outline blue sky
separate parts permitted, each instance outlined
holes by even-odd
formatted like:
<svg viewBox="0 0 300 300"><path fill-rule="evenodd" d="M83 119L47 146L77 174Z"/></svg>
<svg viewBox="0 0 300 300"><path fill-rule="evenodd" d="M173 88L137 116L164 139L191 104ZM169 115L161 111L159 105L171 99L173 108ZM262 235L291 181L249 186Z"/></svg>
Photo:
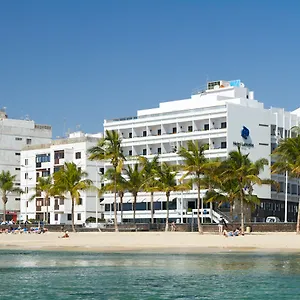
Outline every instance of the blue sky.
<svg viewBox="0 0 300 300"><path fill-rule="evenodd" d="M36 122L53 125L53 138L64 135L65 129L75 130L80 127L84 132L102 132L104 119L136 115L136 110L158 106L158 102L188 98L194 89L204 85L206 80L229 79L240 79L255 92L256 99L265 102L266 106L277 106L292 110L300 106L298 98L300 38L300 1L277 1L259 0L240 1L166 0L106 0L99 1L53 0L49 1L18 0L0 2L0 55L1 59L0 76L0 106L6 107L10 118L22 118L27 115Z"/></svg>

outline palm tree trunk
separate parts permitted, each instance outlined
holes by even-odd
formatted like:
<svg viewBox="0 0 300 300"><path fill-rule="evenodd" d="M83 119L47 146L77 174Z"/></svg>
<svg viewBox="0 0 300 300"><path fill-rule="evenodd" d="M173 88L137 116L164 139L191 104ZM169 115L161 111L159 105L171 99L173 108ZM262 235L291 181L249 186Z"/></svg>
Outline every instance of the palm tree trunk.
<svg viewBox="0 0 300 300"><path fill-rule="evenodd" d="M240 194L240 199L241 197L240 201L242 202L240 204L241 208L240 206L241 212L241 233L244 234L244 201L243 196L243 192L241 189Z"/></svg>
<svg viewBox="0 0 300 300"><path fill-rule="evenodd" d="M6 222L6 197L4 196L2 200L3 200L3 221Z"/></svg>
<svg viewBox="0 0 300 300"><path fill-rule="evenodd" d="M134 195L133 208L133 222L135 223L136 209L136 203L137 197L138 196Z"/></svg>
<svg viewBox="0 0 300 300"><path fill-rule="evenodd" d="M76 231L74 223L74 209L75 199L72 198L72 211L71 209L72 217L72 228L73 232L77 232Z"/></svg>
<svg viewBox="0 0 300 300"><path fill-rule="evenodd" d="M153 202L154 198L153 200L154 196L154 192L151 192L151 201L150 199L151 203L150 201L151 216L151 223L154 224L154 200Z"/></svg>
<svg viewBox="0 0 300 300"><path fill-rule="evenodd" d="M300 234L300 198L299 200L298 207L297 220L296 233L299 234Z"/></svg>
<svg viewBox="0 0 300 300"><path fill-rule="evenodd" d="M123 196L120 196L120 204L121 218L121 223L123 223Z"/></svg>
<svg viewBox="0 0 300 300"><path fill-rule="evenodd" d="M167 202L166 203L166 211L167 209L166 218L166 225L165 230L167 233L169 226L169 197L170 197L169 193L166 193Z"/></svg>
<svg viewBox="0 0 300 300"><path fill-rule="evenodd" d="M46 216L45 221L47 225L49 221L49 219L48 221L49 211L48 205L49 199L47 195L46 200Z"/></svg>
<svg viewBox="0 0 300 300"><path fill-rule="evenodd" d="M43 211L43 225L45 222L45 211ZM44 197L43 200L43 206L45 207L46 202L45 198L47 197Z"/></svg>
<svg viewBox="0 0 300 300"><path fill-rule="evenodd" d="M200 220L200 203L201 199L200 194L200 185L197 186L198 190L197 205L197 214L198 230L199 234L203 234L203 227ZM202 210L203 212L203 209Z"/></svg>
<svg viewBox="0 0 300 300"><path fill-rule="evenodd" d="M115 232L116 232L120 231L118 230L117 217L117 193L116 189L117 183L117 174L115 169L114 182L114 222Z"/></svg>

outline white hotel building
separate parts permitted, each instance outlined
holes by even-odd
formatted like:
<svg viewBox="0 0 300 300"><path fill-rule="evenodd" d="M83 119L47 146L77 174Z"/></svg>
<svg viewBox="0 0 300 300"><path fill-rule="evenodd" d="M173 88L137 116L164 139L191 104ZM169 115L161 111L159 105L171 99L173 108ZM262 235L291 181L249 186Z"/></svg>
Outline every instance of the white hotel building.
<svg viewBox="0 0 300 300"><path fill-rule="evenodd" d="M21 187L20 178L21 162L20 160L22 148L27 145L32 145L50 142L52 137L52 130L51 126L47 125L36 124L33 120L26 119L24 120L8 118L5 109L1 109L0 112L0 172L9 170L12 175L16 175L15 186L17 187ZM12 219L16 220L20 211L20 197L19 193L9 193L8 198L6 216L8 220ZM1 199L1 214L0 218L2 221L3 215L3 204Z"/></svg>
<svg viewBox="0 0 300 300"><path fill-rule="evenodd" d="M93 161L88 160L88 149L96 145L103 134L85 134L81 132L71 133L68 138L53 140L46 144L34 145L25 147L21 153L21 187L25 192L21 197L21 209L20 220L32 219L39 220L43 220L43 215L48 209L48 219L50 224L71 224L71 200L68 194L65 199L51 197L48 203L44 207L43 194L30 201L31 196L35 194L35 186L39 177L47 177L58 171L66 162L73 162L84 171L88 172L88 178L92 180L95 186L99 186L101 178L100 174L104 172L103 164ZM80 205L75 205L75 217L74 215L75 224L79 225L85 223L86 219L90 217L101 217L101 207L99 197L97 191L80 191L81 197L81 201Z"/></svg>
<svg viewBox="0 0 300 300"><path fill-rule="evenodd" d="M124 154L127 158L127 165L135 162L129 158L133 156L142 155L150 158L159 153L161 160L172 164L181 164L181 159L175 152L182 146L186 146L188 140L193 140L208 144L210 149L206 151L207 158L226 158L229 152L237 149L237 143L242 144L242 151L249 154L251 160L265 158L269 160L269 166L263 171L262 178L272 178L280 182L280 192L275 191L269 186L256 187L255 191L261 200L261 205L252 216L258 221L264 221L265 217L271 215L277 215L283 220L285 200L285 175L271 175L270 171L271 159L270 155L277 145L280 139L289 136L291 127L299 124L300 109L290 112L280 108L265 108L263 103L255 100L253 91L249 90L241 81L237 80L228 82L224 81L208 82L206 89L193 95L188 99L160 103L158 108L137 111L137 116L104 121L104 130L117 130L123 138L122 145ZM178 192L171 193L170 204L170 218L182 222L191 222L191 218L196 212L196 190L182 193ZM297 204L300 193L300 189L297 180L289 179L287 186L288 208L288 220L294 220L297 212ZM150 195L142 192L138 194L136 218L145 221L150 219ZM166 198L163 193L155 193L155 218L158 222L166 216L165 206ZM113 219L113 198L111 194L106 194L102 203L105 205L104 218ZM132 197L128 192L124 198L124 221L132 219L133 215L131 207ZM202 217L207 217L215 221L220 216L206 205L206 214ZM240 135L243 127L247 127L249 135L244 138ZM105 169L109 168L110 164L105 164Z"/></svg>

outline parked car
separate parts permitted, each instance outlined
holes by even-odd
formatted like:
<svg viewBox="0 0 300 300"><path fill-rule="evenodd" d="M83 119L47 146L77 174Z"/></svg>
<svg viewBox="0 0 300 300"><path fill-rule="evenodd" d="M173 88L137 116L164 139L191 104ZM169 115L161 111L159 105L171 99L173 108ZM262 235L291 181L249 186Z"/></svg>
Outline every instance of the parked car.
<svg viewBox="0 0 300 300"><path fill-rule="evenodd" d="M269 223L276 223L281 222L279 218L275 216L270 216L266 218L266 222Z"/></svg>

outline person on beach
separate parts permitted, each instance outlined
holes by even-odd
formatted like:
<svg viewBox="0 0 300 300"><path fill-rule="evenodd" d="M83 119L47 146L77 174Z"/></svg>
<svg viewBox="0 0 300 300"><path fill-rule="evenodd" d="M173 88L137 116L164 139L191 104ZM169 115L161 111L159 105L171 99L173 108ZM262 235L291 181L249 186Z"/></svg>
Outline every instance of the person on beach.
<svg viewBox="0 0 300 300"><path fill-rule="evenodd" d="M226 222L222 216L219 221L218 227L219 229L219 233L220 235L223 234L224 230L224 226L227 230L227 226Z"/></svg>
<svg viewBox="0 0 300 300"><path fill-rule="evenodd" d="M60 238L69 238L69 236L68 231L65 231L64 235Z"/></svg>
<svg viewBox="0 0 300 300"><path fill-rule="evenodd" d="M223 235L226 237L232 236L233 237L234 236L234 232L232 231L227 231L225 228L223 231Z"/></svg>
<svg viewBox="0 0 300 300"><path fill-rule="evenodd" d="M171 231L176 231L176 227L175 222L172 222L171 225Z"/></svg>

